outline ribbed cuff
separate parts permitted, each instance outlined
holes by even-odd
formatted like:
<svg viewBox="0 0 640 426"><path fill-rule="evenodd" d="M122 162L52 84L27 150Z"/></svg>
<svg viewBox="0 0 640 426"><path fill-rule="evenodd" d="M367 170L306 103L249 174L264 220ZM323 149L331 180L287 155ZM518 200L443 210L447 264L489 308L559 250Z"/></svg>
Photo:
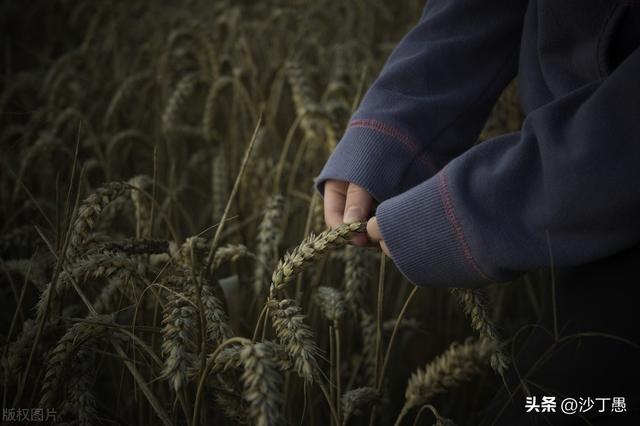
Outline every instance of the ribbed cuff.
<svg viewBox="0 0 640 426"><path fill-rule="evenodd" d="M402 273L412 282L417 285L456 287L474 287L493 281L483 273L472 254L466 241L461 221L457 216L448 191L445 170L415 187L380 204L377 209L377 218L381 233L395 263Z"/></svg>
<svg viewBox="0 0 640 426"><path fill-rule="evenodd" d="M376 123L366 127L361 121L350 125L337 147L314 182L316 189L323 195L325 180L333 179L355 183L368 191L376 201L381 202L425 180L432 174L429 169L424 163L424 156L420 156L411 146L391 132L384 132L385 128L380 129Z"/></svg>

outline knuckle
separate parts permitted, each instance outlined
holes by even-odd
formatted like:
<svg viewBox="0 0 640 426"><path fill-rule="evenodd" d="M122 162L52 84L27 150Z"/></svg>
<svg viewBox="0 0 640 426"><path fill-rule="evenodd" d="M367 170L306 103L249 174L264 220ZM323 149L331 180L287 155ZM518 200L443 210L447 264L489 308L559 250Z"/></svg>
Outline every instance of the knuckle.
<svg viewBox="0 0 640 426"><path fill-rule="evenodd" d="M325 204L326 202L326 195L331 194L340 194L340 192L336 187L332 186L325 186Z"/></svg>
<svg viewBox="0 0 640 426"><path fill-rule="evenodd" d="M366 191L362 190L364 189L354 184L350 184L348 188L347 189L347 196L358 195L365 193L366 195Z"/></svg>

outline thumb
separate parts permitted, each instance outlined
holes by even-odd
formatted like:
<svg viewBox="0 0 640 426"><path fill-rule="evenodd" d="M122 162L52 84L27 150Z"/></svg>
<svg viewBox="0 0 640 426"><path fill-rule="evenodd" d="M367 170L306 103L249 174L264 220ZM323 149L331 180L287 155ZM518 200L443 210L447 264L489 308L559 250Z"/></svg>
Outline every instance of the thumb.
<svg viewBox="0 0 640 426"><path fill-rule="evenodd" d="M350 183L347 190L343 220L344 223L349 223L366 220L369 216L371 211L373 199L366 190L354 183ZM354 235L351 240L352 244L359 246L365 246L369 243L366 235Z"/></svg>

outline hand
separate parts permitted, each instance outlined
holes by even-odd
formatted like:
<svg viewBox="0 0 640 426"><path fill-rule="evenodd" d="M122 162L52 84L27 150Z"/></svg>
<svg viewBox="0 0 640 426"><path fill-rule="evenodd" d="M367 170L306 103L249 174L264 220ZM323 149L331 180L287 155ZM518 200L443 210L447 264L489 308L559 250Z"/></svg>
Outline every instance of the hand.
<svg viewBox="0 0 640 426"><path fill-rule="evenodd" d="M368 219L370 214L373 202L372 198L365 189L353 183L335 180L326 180L324 190L324 215L326 224L330 227L334 228L344 223L350 223L358 221L364 221ZM354 245L361 246L365 246L369 244L367 236L362 234L354 236L351 241Z"/></svg>
<svg viewBox="0 0 640 426"><path fill-rule="evenodd" d="M380 244L379 245L382 251L390 258L392 258L387 246L382 238L377 221L377 218L374 216L368 220L367 225L367 233L369 238L373 241Z"/></svg>

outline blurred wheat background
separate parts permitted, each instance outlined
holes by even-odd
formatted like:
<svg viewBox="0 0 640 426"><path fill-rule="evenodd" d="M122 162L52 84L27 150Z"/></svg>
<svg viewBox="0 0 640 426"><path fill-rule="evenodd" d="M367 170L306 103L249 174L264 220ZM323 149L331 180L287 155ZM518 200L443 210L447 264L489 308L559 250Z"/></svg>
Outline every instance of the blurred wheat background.
<svg viewBox="0 0 640 426"><path fill-rule="evenodd" d="M475 424L498 387L517 343L512 338L522 327L535 321L540 309L540 277L531 273L516 283L471 291L413 287L380 252L347 245L349 236L364 229L359 223L326 232L320 198L313 192L312 181L339 140L354 108L395 44L418 19L425 2L417 0L386 2L381 0L143 1L38 0L1 2L0 159L0 268L3 407L48 407L56 410L59 424L248 424L269 425ZM519 129L521 118L513 84L499 100L480 138Z"/></svg>

